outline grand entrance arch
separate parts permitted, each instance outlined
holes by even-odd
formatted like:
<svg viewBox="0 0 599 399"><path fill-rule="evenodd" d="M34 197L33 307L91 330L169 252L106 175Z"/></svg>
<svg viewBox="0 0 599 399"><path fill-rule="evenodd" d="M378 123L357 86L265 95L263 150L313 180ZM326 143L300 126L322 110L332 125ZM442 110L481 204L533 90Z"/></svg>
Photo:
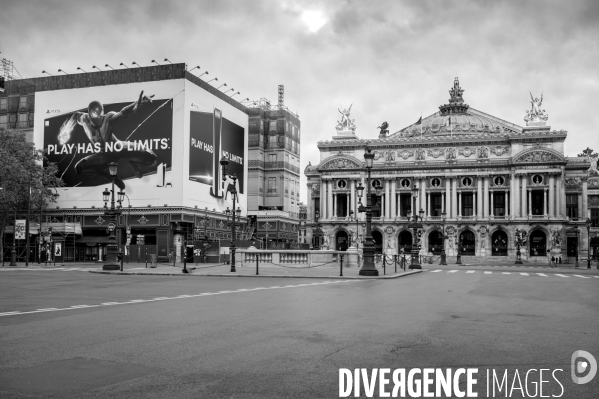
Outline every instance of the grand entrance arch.
<svg viewBox="0 0 599 399"><path fill-rule="evenodd" d="M546 237L545 233L541 230L534 230L530 235L529 241L530 243L530 256L546 256Z"/></svg>
<svg viewBox="0 0 599 399"><path fill-rule="evenodd" d="M475 236L473 232L469 230L464 230L460 235L460 242L461 240L460 251L461 255L475 255L476 242L475 241Z"/></svg>
<svg viewBox="0 0 599 399"><path fill-rule="evenodd" d="M347 232L341 230L337 232L335 239L335 250L340 251L346 251L348 247L348 236Z"/></svg>
<svg viewBox="0 0 599 399"><path fill-rule="evenodd" d="M507 256L508 252L508 238L506 232L502 231L503 230L498 230L492 234L491 240L492 246L492 256Z"/></svg>
<svg viewBox="0 0 599 399"><path fill-rule="evenodd" d="M428 252L432 253L435 255L440 255L442 251L443 247L443 235L440 231L436 230L434 230L429 233L428 242Z"/></svg>
<svg viewBox="0 0 599 399"><path fill-rule="evenodd" d="M411 231L405 230L401 232L400 233L398 237L398 251L400 251L400 253L403 248L404 253L410 253L412 250L412 244L413 240Z"/></svg>
<svg viewBox="0 0 599 399"><path fill-rule="evenodd" d="M382 254L382 250L383 238L382 234L380 231L374 230L373 232L372 230L372 235L375 245L375 254Z"/></svg>

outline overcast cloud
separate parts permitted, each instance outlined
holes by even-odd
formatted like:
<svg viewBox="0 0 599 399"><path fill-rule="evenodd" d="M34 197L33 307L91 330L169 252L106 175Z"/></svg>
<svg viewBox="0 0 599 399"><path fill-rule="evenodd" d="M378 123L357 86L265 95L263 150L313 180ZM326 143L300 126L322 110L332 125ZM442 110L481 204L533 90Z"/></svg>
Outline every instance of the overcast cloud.
<svg viewBox="0 0 599 399"><path fill-rule="evenodd" d="M387 121L394 132L438 110L438 106L447 102L454 77L459 76L466 103L477 109L522 126L525 113L530 107L529 90L536 96L542 93L551 128L567 130L566 155L574 156L588 146L598 151L599 101L599 1L292 1L288 0L188 1L4 1L0 7L0 56L10 59L23 77L37 77L44 69L54 74L60 68L74 74L78 66L89 72L93 65L117 67L122 61L131 67L132 60L147 67L153 59L187 63L190 69L197 65L242 94L234 98L258 100L263 96L277 103L277 85L285 84L285 104L300 116L302 126L301 171L309 162L318 163L317 141L331 138L339 115L336 109L353 103L352 116L356 121L359 138L377 137L379 123ZM305 180L302 175L302 199L306 199Z"/></svg>

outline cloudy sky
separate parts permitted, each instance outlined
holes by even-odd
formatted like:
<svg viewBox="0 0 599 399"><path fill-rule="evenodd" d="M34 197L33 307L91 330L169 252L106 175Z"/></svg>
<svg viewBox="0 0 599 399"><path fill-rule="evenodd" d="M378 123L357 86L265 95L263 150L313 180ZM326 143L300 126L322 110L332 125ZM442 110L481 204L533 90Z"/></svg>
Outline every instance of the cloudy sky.
<svg viewBox="0 0 599 399"><path fill-rule="evenodd" d="M190 68L196 66L241 92L239 99L266 97L276 104L278 84L285 84L285 104L300 116L302 127L301 159L302 170L308 162L318 163L317 141L333 137L339 108L352 105L359 138L377 137L379 123L387 121L394 132L438 110L438 106L447 102L454 77L459 76L466 103L477 109L520 125L530 105L529 91L538 96L542 91L551 128L567 130L566 155L574 156L588 146L599 152L599 22L599 0L577 1L373 1L232 0L158 1L45 1L3 0L0 15L0 56L10 59L23 77L41 76L42 69L56 73L59 68L74 74L78 66L89 72L93 65L150 64L152 59L187 63Z"/></svg>

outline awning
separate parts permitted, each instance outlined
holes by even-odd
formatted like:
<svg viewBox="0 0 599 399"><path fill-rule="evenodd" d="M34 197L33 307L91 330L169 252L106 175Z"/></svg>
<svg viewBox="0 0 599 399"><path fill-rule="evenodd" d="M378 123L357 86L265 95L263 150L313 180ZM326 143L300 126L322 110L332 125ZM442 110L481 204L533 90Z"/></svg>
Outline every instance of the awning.
<svg viewBox="0 0 599 399"><path fill-rule="evenodd" d="M82 229L80 223L62 223L58 222L54 223L47 223L43 222L42 225L42 232L46 232L50 226L55 234L69 234L74 233L77 235L82 235ZM31 222L29 227L30 235L39 235L39 223L35 222ZM13 234L13 226L5 226L5 234Z"/></svg>
<svg viewBox="0 0 599 399"><path fill-rule="evenodd" d="M87 237L82 237L76 240L76 244L83 244L92 243L99 244L97 243L104 244L108 244L109 242L109 236L85 236Z"/></svg>

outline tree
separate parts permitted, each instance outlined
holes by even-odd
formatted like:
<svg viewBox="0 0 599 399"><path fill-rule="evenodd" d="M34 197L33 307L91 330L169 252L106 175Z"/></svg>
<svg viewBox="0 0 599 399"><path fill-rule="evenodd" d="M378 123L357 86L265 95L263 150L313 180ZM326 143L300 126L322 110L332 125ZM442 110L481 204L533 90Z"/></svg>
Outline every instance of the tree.
<svg viewBox="0 0 599 399"><path fill-rule="evenodd" d="M65 185L62 180L57 174L58 170L57 165L47 162L43 150L37 150L33 143L27 141L25 134L19 131L12 131L0 127L0 250L0 254L4 255L4 239L5 227L13 222L15 212L26 210L29 204L29 197L32 210L47 209L48 204L56 201L55 188ZM31 220L38 220L37 216Z"/></svg>

